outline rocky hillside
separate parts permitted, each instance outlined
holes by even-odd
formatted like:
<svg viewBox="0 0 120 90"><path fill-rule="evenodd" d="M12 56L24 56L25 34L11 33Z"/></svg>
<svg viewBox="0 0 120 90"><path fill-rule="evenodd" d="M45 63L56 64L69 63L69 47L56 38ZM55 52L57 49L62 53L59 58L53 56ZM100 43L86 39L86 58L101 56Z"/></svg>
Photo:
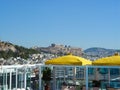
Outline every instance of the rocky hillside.
<svg viewBox="0 0 120 90"><path fill-rule="evenodd" d="M51 44L50 46L46 47L35 47L32 49L38 50L40 52L48 53L52 54L63 55L70 53L72 53L74 55L81 56L82 54L82 49L80 48L73 47L65 45L61 45Z"/></svg>
<svg viewBox="0 0 120 90"><path fill-rule="evenodd" d="M8 42L4 42L0 41L0 51L7 51L11 50L12 52L16 52L17 51L14 45Z"/></svg>
<svg viewBox="0 0 120 90"><path fill-rule="evenodd" d="M6 59L12 57L18 57L25 58L25 59L29 57L29 53L30 54L38 53L39 52L33 49L29 49L22 46L15 45L11 43L2 41L0 41L0 58L5 58Z"/></svg>

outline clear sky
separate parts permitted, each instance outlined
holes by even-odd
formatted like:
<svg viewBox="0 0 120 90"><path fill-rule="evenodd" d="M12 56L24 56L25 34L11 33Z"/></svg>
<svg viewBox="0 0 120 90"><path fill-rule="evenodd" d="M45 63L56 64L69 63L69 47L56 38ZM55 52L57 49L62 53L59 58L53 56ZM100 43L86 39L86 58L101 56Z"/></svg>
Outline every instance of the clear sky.
<svg viewBox="0 0 120 90"><path fill-rule="evenodd" d="M8 41L18 45L21 45L26 47L39 46L48 46L52 43L67 45L78 47L85 49L92 47L99 47L115 49L120 49L120 0L0 0L0 40L4 41Z"/></svg>

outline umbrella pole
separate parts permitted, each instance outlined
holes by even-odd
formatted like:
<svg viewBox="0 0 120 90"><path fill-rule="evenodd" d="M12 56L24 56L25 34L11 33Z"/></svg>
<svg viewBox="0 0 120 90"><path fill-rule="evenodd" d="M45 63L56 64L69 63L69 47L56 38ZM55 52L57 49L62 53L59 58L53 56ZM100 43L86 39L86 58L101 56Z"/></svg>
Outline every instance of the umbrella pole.
<svg viewBox="0 0 120 90"><path fill-rule="evenodd" d="M64 67L64 83L65 81L65 77L66 67Z"/></svg>
<svg viewBox="0 0 120 90"><path fill-rule="evenodd" d="M85 78L86 76L85 82L86 80L86 90L88 90L88 66L84 67L86 68L86 75Z"/></svg>
<svg viewBox="0 0 120 90"><path fill-rule="evenodd" d="M56 70L54 69L56 69L53 65L53 89L56 90L56 77L55 72Z"/></svg>
<svg viewBox="0 0 120 90"><path fill-rule="evenodd" d="M98 72L98 68L95 67L95 80L98 80L98 76L99 76Z"/></svg>
<svg viewBox="0 0 120 90"><path fill-rule="evenodd" d="M110 85L110 68L108 68L108 77L109 87Z"/></svg>
<svg viewBox="0 0 120 90"><path fill-rule="evenodd" d="M74 65L73 70L73 81L75 84L76 76L76 67Z"/></svg>
<svg viewBox="0 0 120 90"><path fill-rule="evenodd" d="M84 81L86 79L85 74L86 76L86 66L84 69L84 74L83 72L84 76L83 74Z"/></svg>

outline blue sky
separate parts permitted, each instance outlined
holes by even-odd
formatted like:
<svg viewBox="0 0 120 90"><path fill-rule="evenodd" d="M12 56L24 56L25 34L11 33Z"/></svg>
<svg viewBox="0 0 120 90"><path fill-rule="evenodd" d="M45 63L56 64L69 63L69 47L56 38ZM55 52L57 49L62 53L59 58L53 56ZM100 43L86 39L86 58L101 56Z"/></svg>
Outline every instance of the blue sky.
<svg viewBox="0 0 120 90"><path fill-rule="evenodd" d="M52 43L67 45L70 45L76 47L80 47L84 49L92 47L99 47L115 49L120 49L120 0L0 0L0 40L4 41L8 41L13 43L27 47L38 46L48 46Z"/></svg>

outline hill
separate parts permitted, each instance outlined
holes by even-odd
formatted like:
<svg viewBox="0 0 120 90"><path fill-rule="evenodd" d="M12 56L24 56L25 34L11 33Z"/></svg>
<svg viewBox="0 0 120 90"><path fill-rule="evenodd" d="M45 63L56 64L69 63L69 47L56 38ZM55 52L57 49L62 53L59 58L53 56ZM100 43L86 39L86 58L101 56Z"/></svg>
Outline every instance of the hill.
<svg viewBox="0 0 120 90"><path fill-rule="evenodd" d="M117 52L119 52L119 50L112 49L108 49L96 47L92 47L94 48L89 48L85 50L84 49L84 53L87 55L91 55L94 56L103 57L110 56Z"/></svg>
<svg viewBox="0 0 120 90"><path fill-rule="evenodd" d="M69 53L73 53L72 54L77 56L81 56L88 59L93 60L103 57L110 56L117 52L120 52L120 50L110 49L103 48L97 47L89 48L83 51L82 52L82 48L78 48L65 45L61 45L51 44L50 46L46 47L38 47L28 48L21 46L15 45L9 42L0 41L0 58L2 58L6 59L12 57L20 57L26 59L30 56L29 55L33 54L42 53L42 52L48 54L53 54L59 56L65 55Z"/></svg>
<svg viewBox="0 0 120 90"><path fill-rule="evenodd" d="M13 44L12 43L0 41L0 51L6 51L4 52L12 50L10 51L15 52L17 51Z"/></svg>
<svg viewBox="0 0 120 90"><path fill-rule="evenodd" d="M20 57L25 59L29 57L29 53L30 54L38 53L39 52L33 49L29 49L22 46L15 45L11 43L2 41L0 41L0 58L5 58L6 59L12 57Z"/></svg>
<svg viewBox="0 0 120 90"><path fill-rule="evenodd" d="M82 48L73 47L65 45L61 45L51 44L50 46L46 47L33 47L33 49L38 50L36 51L47 53L61 55L59 56L64 55L65 55L69 53L72 53L73 55L80 56L82 55Z"/></svg>

